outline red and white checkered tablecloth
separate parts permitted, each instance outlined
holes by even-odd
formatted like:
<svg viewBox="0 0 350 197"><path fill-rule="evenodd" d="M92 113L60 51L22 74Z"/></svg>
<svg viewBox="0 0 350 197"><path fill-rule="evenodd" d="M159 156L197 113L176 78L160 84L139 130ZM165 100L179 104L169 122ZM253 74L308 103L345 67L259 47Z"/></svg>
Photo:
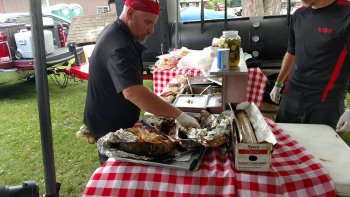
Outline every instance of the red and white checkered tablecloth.
<svg viewBox="0 0 350 197"><path fill-rule="evenodd" d="M264 74L260 69L261 68L252 68L248 69L248 78L247 97L249 102L254 102L259 108L261 104L263 99L263 94L266 86L267 78ZM160 70L158 69L154 70L153 74L154 92L155 94L159 95L166 86L170 81L173 78L180 74L185 74L187 73L192 77L201 75L201 71L196 69L181 69L176 67L168 70Z"/></svg>
<svg viewBox="0 0 350 197"><path fill-rule="evenodd" d="M94 172L86 186L83 196L87 197L96 196L152 196L182 197L189 196L226 197L239 196L243 197L252 196L260 197L261 196L295 196L299 197L310 196L335 196L335 187L330 177L325 170L314 157L274 123L273 121L266 119L276 137L278 142L272 155L272 163L270 172L239 172L234 169L231 152L221 155L218 149L208 149L208 150L198 171L185 171L160 167L156 167L136 164L128 162L121 162L111 158Z"/></svg>
<svg viewBox="0 0 350 197"><path fill-rule="evenodd" d="M193 77L202 75L201 71L197 69L182 69L177 67L173 67L175 68L163 70L159 69L155 69L153 72L153 77L154 93L158 95L160 95L160 94L162 91L170 81L170 80L174 78L178 75L185 74L189 74L190 77Z"/></svg>
<svg viewBox="0 0 350 197"><path fill-rule="evenodd" d="M262 72L260 68L249 68L248 71L248 78L247 95L248 101L252 103L255 103L257 107L260 107L262 103L263 99L264 92L265 90L266 84L268 80L264 73Z"/></svg>

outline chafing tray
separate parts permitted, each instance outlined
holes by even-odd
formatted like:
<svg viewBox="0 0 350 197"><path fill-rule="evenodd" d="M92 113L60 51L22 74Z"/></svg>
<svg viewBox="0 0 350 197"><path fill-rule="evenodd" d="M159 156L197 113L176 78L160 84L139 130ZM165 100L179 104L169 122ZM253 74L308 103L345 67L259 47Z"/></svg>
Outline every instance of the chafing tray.
<svg viewBox="0 0 350 197"><path fill-rule="evenodd" d="M221 113L222 109L222 94L218 93L216 94L212 94L208 95L207 103L206 107L209 113L214 114Z"/></svg>
<svg viewBox="0 0 350 197"><path fill-rule="evenodd" d="M195 150L188 161L178 161L174 160L169 162L170 163L164 163L153 161L135 159L119 157L112 157L119 161L123 161L153 166L169 168L176 169L194 171L194 170L198 170L201 164L206 151L206 147L202 147L202 148Z"/></svg>
<svg viewBox="0 0 350 197"><path fill-rule="evenodd" d="M179 95L178 95L173 104L173 105L186 112L193 112L198 113L202 110L206 108L207 101L208 97L207 95L191 94L181 94Z"/></svg>
<svg viewBox="0 0 350 197"><path fill-rule="evenodd" d="M198 76L192 77L188 80L190 80L190 84L193 85L199 85L197 84L208 85L213 84L215 83L209 80L205 77L201 75L202 76Z"/></svg>
<svg viewBox="0 0 350 197"><path fill-rule="evenodd" d="M179 108L183 111L188 112L200 113L201 110L205 109L209 112L213 114L221 113L222 111L222 98L221 87L217 86L198 85L194 85L190 87L192 88L193 94L189 94L190 91L188 86L185 86L180 92L175 99L173 103L173 105Z"/></svg>
<svg viewBox="0 0 350 197"><path fill-rule="evenodd" d="M220 86L210 85L210 87L208 88L209 85L191 85L191 88L193 92L193 94L198 94L202 93L202 95L205 95L219 93L223 92L221 90L222 88ZM180 92L180 94L190 94L190 90L187 84Z"/></svg>

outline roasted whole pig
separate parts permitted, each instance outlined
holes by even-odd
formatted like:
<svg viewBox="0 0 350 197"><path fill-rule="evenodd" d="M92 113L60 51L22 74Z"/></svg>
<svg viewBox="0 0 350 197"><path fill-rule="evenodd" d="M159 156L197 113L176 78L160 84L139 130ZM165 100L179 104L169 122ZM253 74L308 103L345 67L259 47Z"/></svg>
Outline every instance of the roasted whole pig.
<svg viewBox="0 0 350 197"><path fill-rule="evenodd" d="M105 137L100 139L98 143L102 149L107 150L113 149L116 151L120 151L125 152L116 155L124 157L129 157L129 156L134 158L138 156L145 156L151 158L157 157L163 155L168 154L175 150L176 147L174 142L168 137L163 133L155 128L147 126L140 127L136 127L124 129L120 129L112 133L107 134ZM124 153L129 153L129 155Z"/></svg>

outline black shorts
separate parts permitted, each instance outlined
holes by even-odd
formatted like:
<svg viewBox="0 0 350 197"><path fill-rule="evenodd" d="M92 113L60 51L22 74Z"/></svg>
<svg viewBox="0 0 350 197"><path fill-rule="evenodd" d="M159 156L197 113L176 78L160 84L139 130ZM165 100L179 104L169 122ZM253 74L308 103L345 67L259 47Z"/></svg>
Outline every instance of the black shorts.
<svg viewBox="0 0 350 197"><path fill-rule="evenodd" d="M323 124L328 125L335 129L338 121L340 117L343 113L345 111L345 107L344 100L322 103L321 102L299 101L289 97L284 96L281 101L279 110L277 114L276 122L283 123L293 123L316 124Z"/></svg>

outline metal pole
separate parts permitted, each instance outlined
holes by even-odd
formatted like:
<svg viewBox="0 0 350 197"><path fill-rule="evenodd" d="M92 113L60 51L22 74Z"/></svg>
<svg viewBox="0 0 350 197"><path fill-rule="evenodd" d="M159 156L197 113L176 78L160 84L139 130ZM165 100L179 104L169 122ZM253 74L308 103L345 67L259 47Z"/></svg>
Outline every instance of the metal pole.
<svg viewBox="0 0 350 197"><path fill-rule="evenodd" d="M287 28L289 28L290 24L291 12L290 14L291 6L291 0L288 0L287 3L288 3L287 6Z"/></svg>
<svg viewBox="0 0 350 197"><path fill-rule="evenodd" d="M49 98L48 83L46 61L45 45L44 40L41 0L30 0L31 28L34 47L34 56L35 74L38 103L39 118L41 135L41 142L42 146L43 160L45 180L45 186L46 192L45 196L58 196L58 192L59 184L56 183L56 178L54 160L54 156L52 134L51 120Z"/></svg>
<svg viewBox="0 0 350 197"><path fill-rule="evenodd" d="M179 46L179 35L178 31L179 15L179 0L176 0L176 15L175 30L175 48L177 48L178 50Z"/></svg>
<svg viewBox="0 0 350 197"><path fill-rule="evenodd" d="M200 10L201 10L200 14L201 26L201 33L205 32L204 31L204 0L201 0Z"/></svg>
<svg viewBox="0 0 350 197"><path fill-rule="evenodd" d="M124 5L124 2L119 0L115 0L116 9L117 13L117 16L120 16L121 12L122 13Z"/></svg>

